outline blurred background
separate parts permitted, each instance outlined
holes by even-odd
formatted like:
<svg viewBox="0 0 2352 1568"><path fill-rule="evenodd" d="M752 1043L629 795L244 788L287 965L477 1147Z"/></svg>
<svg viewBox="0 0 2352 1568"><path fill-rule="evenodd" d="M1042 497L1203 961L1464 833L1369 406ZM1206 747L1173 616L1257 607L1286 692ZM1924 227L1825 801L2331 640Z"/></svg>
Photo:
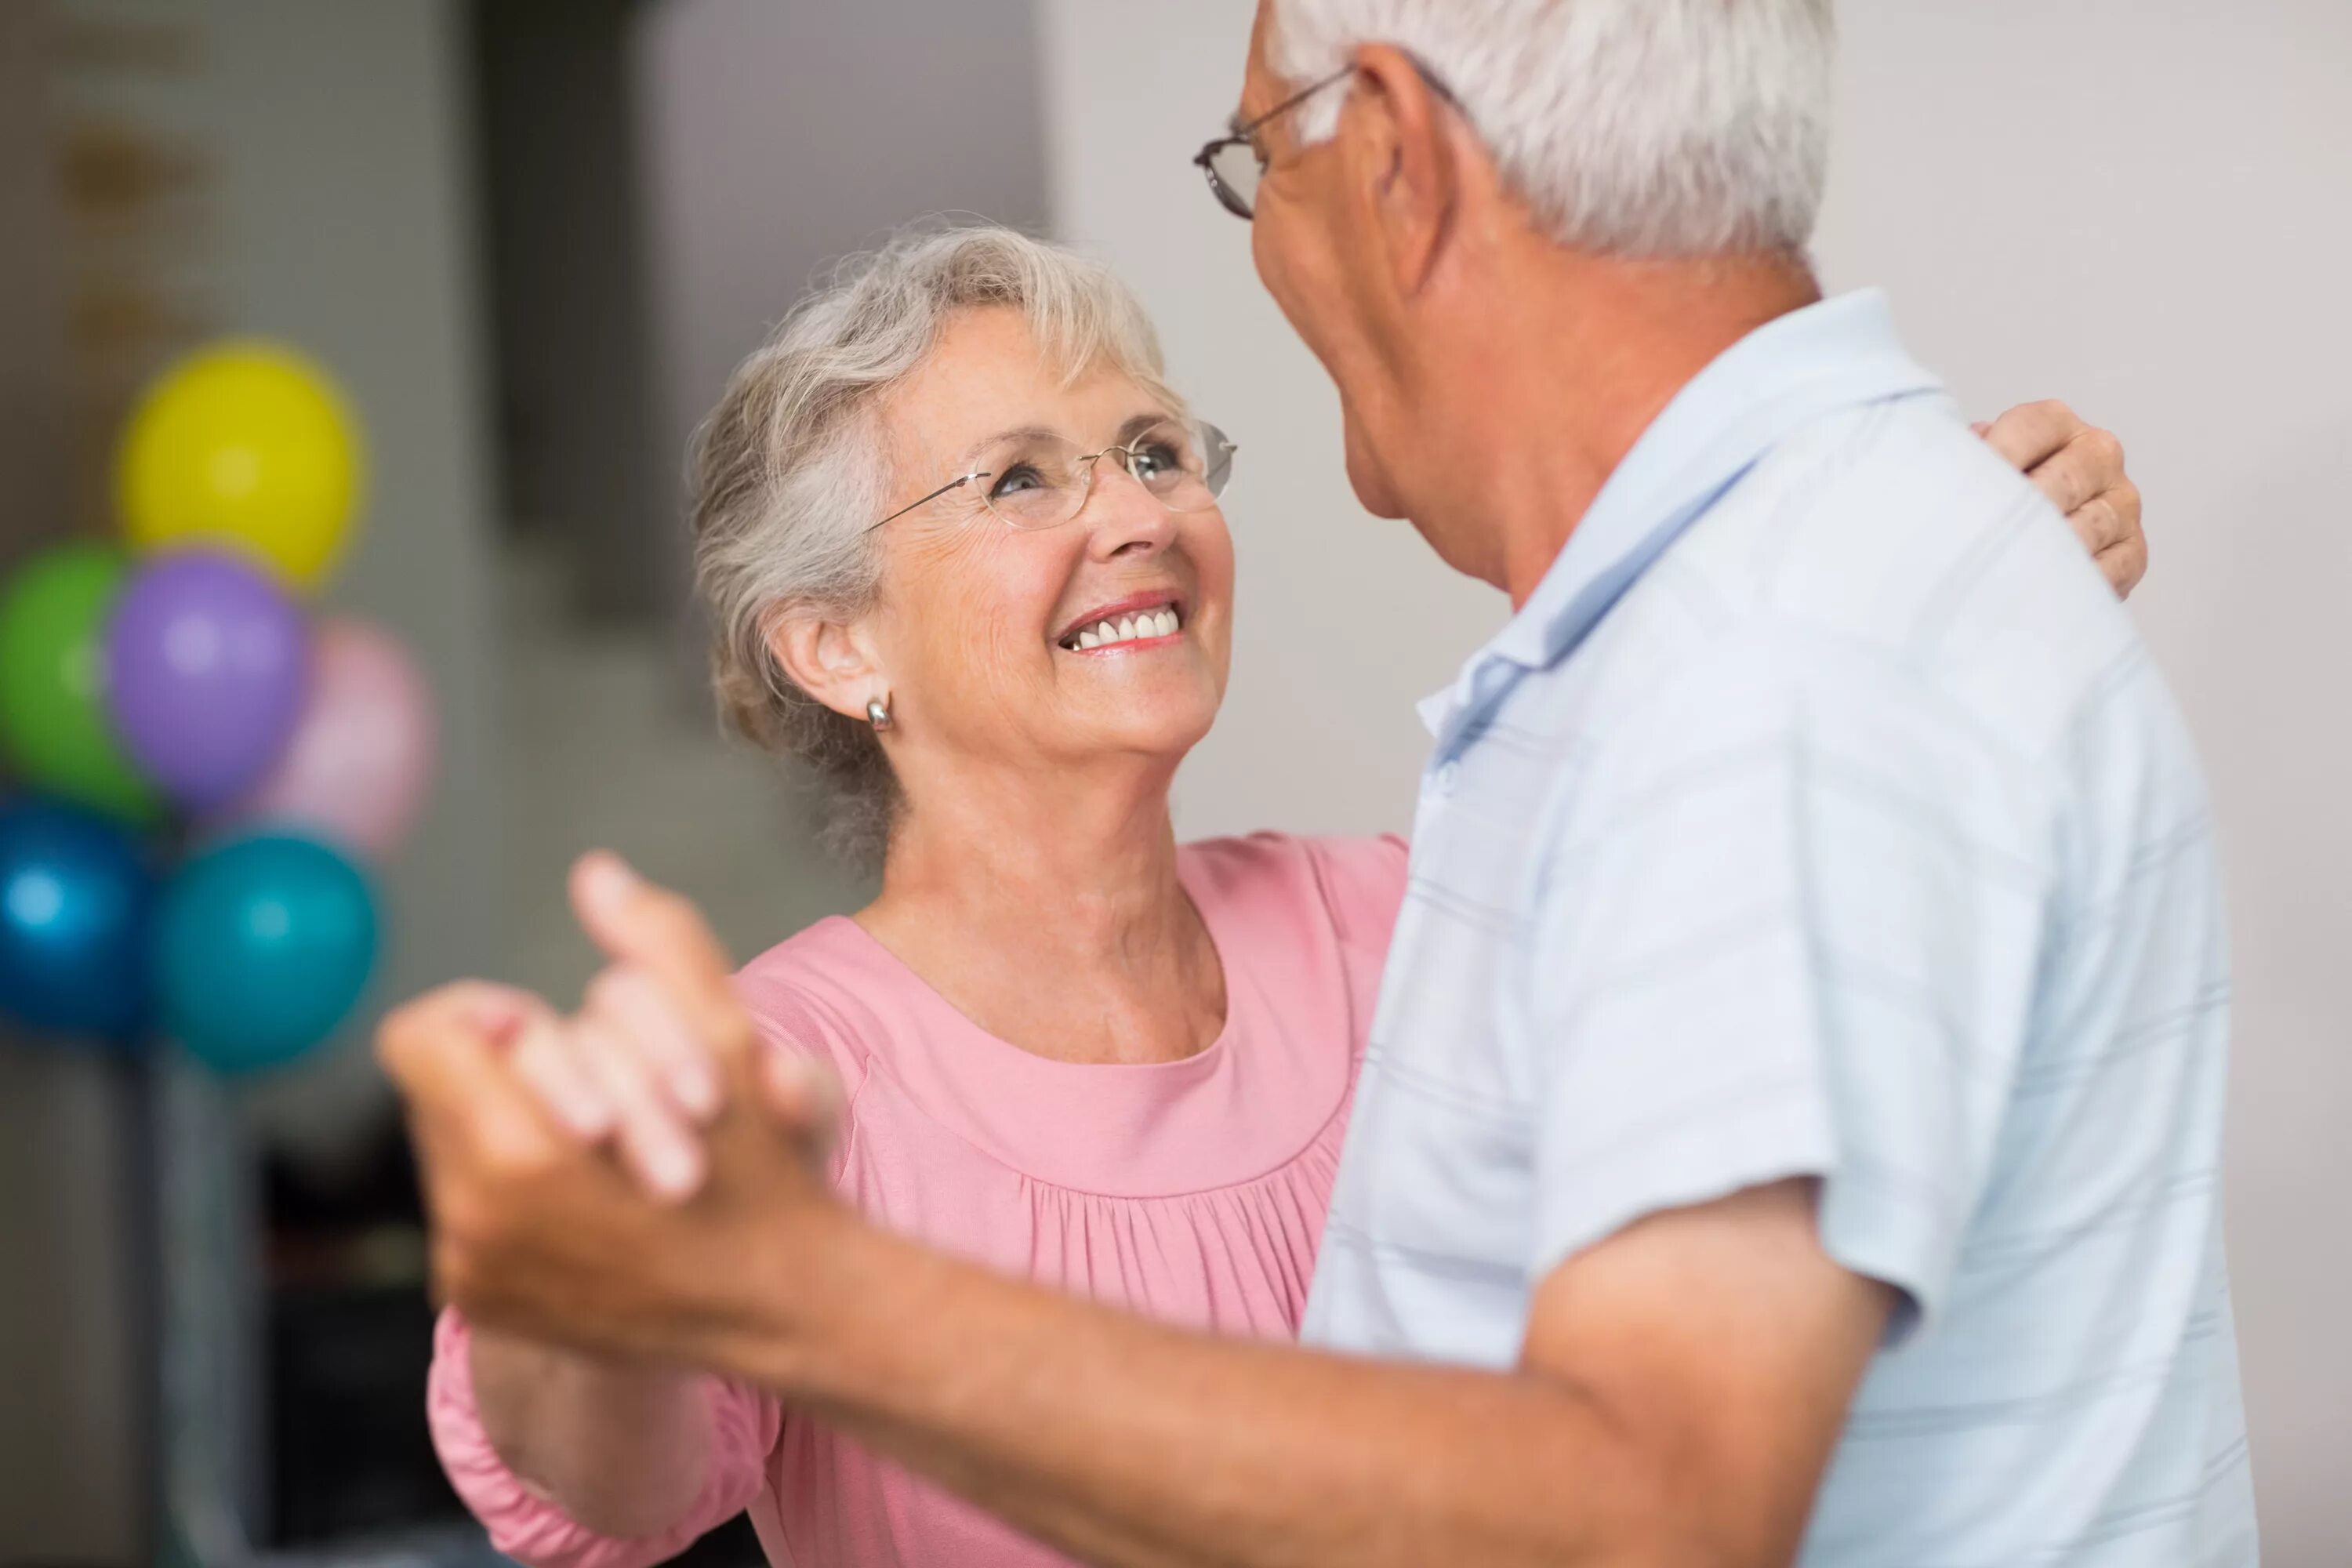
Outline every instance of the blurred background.
<svg viewBox="0 0 2352 1568"><path fill-rule="evenodd" d="M581 847L609 844L701 900L740 956L861 900L867 889L816 851L793 781L717 737L683 566L679 477L686 440L731 368L824 264L926 213L969 212L1087 243L1124 268L1160 322L1177 380L1250 454L1229 508L1242 557L1236 680L1226 715L1179 787L1183 831L1400 829L1426 741L1411 711L1501 619L1497 598L1442 571L1406 528L1364 518L1341 477L1336 400L1254 280L1244 227L1215 209L1187 159L1234 107L1252 6L1240 0L0 0L0 579L60 542L117 538L116 445L152 376L214 339L258 335L296 346L338 387L370 474L347 554L304 613L360 618L391 635L430 690L438 761L414 825L372 864L382 959L349 1021L291 1066L232 1078L152 1072L121 1052L0 1036L0 1565L462 1555L469 1540L425 1441L423 1246L396 1115L364 1047L383 1007L445 978L487 973L570 997L592 967L562 902L562 872ZM2123 435L2147 500L2154 571L2133 605L2203 743L2229 857L2239 974L2230 1236L2268 1560L2293 1568L2352 1563L2352 1344L2337 1325L2352 1289L2352 698L2347 698L2352 321L2352 10L2337 0L1876 0L1847 7L1843 122L1821 260L1831 286L1886 285L1916 349L1980 416L2053 395ZM152 1500L191 1448L212 1523L160 1523ZM201 1369L159 1393L159 1345L192 1344ZM746 1532L702 1547L713 1563L754 1560Z"/></svg>

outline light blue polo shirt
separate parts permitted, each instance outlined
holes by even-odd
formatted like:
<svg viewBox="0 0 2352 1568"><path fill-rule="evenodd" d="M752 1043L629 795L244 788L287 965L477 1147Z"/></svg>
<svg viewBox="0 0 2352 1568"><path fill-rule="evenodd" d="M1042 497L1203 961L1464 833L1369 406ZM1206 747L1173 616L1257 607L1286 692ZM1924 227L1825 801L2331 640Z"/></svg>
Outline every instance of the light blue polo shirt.
<svg viewBox="0 0 2352 1568"><path fill-rule="evenodd" d="M2229 972L2207 797L2182 721L2134 629L2060 516L1971 434L1940 384L1905 353L1881 297L1862 293L1766 326L1691 383L1622 464L1534 596L1430 710L1438 739L1417 817L1411 871L1307 1318L1307 1341L1348 1351L1506 1368L1518 1357L1531 1290L1555 1266L1643 1215L1793 1175L1820 1178L1822 1244L1845 1267L1899 1288L1905 1306L1861 1388L1815 1510L1802 1561L1818 1568L2239 1568L2258 1555L2220 1218Z"/></svg>

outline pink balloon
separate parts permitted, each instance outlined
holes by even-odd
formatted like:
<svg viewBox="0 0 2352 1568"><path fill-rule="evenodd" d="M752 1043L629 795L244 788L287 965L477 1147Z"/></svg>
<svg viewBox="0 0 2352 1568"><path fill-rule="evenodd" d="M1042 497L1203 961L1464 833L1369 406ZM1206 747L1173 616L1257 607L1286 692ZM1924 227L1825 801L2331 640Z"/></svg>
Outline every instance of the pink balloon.
<svg viewBox="0 0 2352 1568"><path fill-rule="evenodd" d="M387 633L355 619L322 621L316 630L308 700L279 763L262 783L223 815L225 822L264 819L306 826L373 858L384 855L404 837L423 801L435 763L436 724L430 688L402 645Z"/></svg>

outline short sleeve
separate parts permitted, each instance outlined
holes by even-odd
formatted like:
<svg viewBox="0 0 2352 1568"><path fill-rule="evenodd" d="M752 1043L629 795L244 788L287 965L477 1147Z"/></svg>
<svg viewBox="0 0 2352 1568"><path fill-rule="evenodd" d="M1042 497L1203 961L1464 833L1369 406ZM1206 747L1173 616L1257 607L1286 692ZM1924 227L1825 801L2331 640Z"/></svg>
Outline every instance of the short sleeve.
<svg viewBox="0 0 2352 1568"><path fill-rule="evenodd" d="M436 1451L459 1498L488 1531L494 1548L530 1568L648 1568L676 1556L697 1539L748 1508L766 1483L766 1461L780 1434L781 1412L776 1401L716 1376L705 1378L712 1430L709 1474L698 1501L676 1525L660 1535L631 1539L604 1535L585 1528L529 1487L498 1455L480 1422L473 1383L467 1324L454 1310L445 1310L436 1326L427 1398L428 1423Z"/></svg>
<svg viewBox="0 0 2352 1568"><path fill-rule="evenodd" d="M1821 1179L1821 1238L1832 1258L1906 1294L1896 1334L1935 1314L1955 1269L1963 1230L1985 1187L2032 1005L2053 877L2046 776L1899 664L1841 644L1760 638L1712 655L1598 749L1547 818L1537 877L1535 933L1512 998L1538 1079L1537 1276L1644 1215L1793 1176Z"/></svg>

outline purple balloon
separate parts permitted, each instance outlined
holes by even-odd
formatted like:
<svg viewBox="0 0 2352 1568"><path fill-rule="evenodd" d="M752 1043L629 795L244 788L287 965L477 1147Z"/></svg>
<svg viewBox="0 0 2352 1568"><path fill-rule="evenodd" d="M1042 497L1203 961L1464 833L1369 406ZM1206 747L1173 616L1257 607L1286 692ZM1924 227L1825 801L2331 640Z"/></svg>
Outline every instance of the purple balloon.
<svg viewBox="0 0 2352 1568"><path fill-rule="evenodd" d="M303 708L310 663L308 629L302 613L268 576L239 560L199 550L157 556L128 584L110 622L106 646L109 704L116 729L131 754L158 785L184 806L199 810L222 805L255 784L278 760Z"/></svg>

